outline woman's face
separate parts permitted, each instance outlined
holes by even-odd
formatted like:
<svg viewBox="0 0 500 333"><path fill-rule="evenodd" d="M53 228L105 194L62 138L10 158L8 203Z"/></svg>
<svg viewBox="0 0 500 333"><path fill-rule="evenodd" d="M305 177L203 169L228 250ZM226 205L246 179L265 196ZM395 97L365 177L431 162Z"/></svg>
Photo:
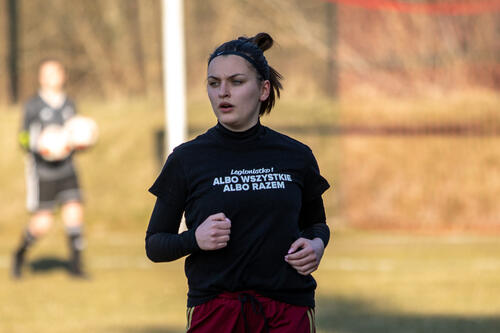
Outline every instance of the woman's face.
<svg viewBox="0 0 500 333"><path fill-rule="evenodd" d="M270 89L270 84L268 80L262 82L258 79L256 70L242 57L235 55L223 55L215 58L211 61L208 67L207 84L207 91L214 112L219 122L227 128L234 131L243 131L248 129L255 125L258 121L261 102L268 98Z"/></svg>

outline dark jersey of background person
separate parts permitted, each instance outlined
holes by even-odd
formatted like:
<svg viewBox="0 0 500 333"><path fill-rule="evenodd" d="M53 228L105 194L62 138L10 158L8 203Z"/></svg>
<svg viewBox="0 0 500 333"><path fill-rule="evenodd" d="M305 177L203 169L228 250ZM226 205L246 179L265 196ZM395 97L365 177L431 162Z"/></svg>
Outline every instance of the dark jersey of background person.
<svg viewBox="0 0 500 333"><path fill-rule="evenodd" d="M59 179L71 175L76 171L72 159L72 154L60 161L46 161L41 155L36 152L36 142L43 129L50 125L63 125L65 122L76 114L75 105L73 101L66 97L63 104L59 107L55 108L46 103L40 95L36 95L25 104L22 131L29 135L29 147L27 147L30 152L32 158L30 161L39 179L46 180L50 180Z"/></svg>
<svg viewBox="0 0 500 333"><path fill-rule="evenodd" d="M302 276L283 259L292 243L300 237L320 237L326 246L330 237L321 196L330 184L320 175L317 163L311 151L306 145L259 124L244 132L232 132L218 124L199 137L176 148L168 158L159 176L149 191L158 197L146 234L146 250L149 258L155 262L175 260L190 253L185 262L185 270L189 285L188 306L194 306L204 303L225 291L253 290L264 296L291 304L314 307L314 291L317 284L311 275ZM195 230L207 217L222 211L231 221L230 240L225 248L212 251L203 251L198 247L195 236ZM178 235L178 230L183 211L188 230Z"/></svg>

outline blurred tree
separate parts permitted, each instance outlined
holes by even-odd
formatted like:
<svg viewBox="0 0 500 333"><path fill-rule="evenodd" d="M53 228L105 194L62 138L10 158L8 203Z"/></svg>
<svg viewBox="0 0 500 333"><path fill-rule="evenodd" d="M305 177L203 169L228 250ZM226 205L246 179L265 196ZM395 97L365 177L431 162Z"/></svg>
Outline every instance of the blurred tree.
<svg viewBox="0 0 500 333"><path fill-rule="evenodd" d="M132 59L131 61L133 73L130 73L131 86L130 89L134 94L144 94L146 89L145 80L143 48L140 20L140 7L137 0L122 2L123 6L126 30L129 41L128 43Z"/></svg>
<svg viewBox="0 0 500 333"><path fill-rule="evenodd" d="M272 62L285 76L286 94L316 95L337 95L340 87L345 91L358 88L400 94L410 94L420 89L426 90L433 81L432 88L459 89L475 85L490 88L499 86L500 39L498 13L488 12L466 16L448 15L428 15L420 13L402 13L391 10L374 10L323 1L279 0L254 1L228 0L186 0L186 49L188 77L188 91L191 96L204 94L203 74L208 55L219 42L243 35L252 35L260 31L268 31L276 40L278 44L269 51ZM36 68L41 58L53 56L60 58L68 67L70 93L108 98L147 94L158 96L162 95L161 20L160 0L94 0L78 1L56 0L5 0L2 16L0 58L3 62L0 83L4 88L0 94L2 100L18 98L24 99L36 89Z"/></svg>
<svg viewBox="0 0 500 333"><path fill-rule="evenodd" d="M19 77L18 68L19 48L18 37L19 39L18 30L18 23L19 19L18 14L18 3L14 0L7 0L7 4L8 34L8 72L10 91L10 100L13 104L18 101L19 93Z"/></svg>
<svg viewBox="0 0 500 333"><path fill-rule="evenodd" d="M0 105L8 103L8 81L7 77L8 67L6 54L7 46L8 33L7 32L7 8L8 0L6 0L1 2L0 13Z"/></svg>
<svg viewBox="0 0 500 333"><path fill-rule="evenodd" d="M327 59L327 70L326 75L327 79L326 85L326 89L325 93L333 97L337 97L338 95L339 82L337 62L338 56L337 57L338 41L338 27L337 6L338 5L330 2L325 3L326 9L325 11L326 15L326 35L327 45L330 49Z"/></svg>

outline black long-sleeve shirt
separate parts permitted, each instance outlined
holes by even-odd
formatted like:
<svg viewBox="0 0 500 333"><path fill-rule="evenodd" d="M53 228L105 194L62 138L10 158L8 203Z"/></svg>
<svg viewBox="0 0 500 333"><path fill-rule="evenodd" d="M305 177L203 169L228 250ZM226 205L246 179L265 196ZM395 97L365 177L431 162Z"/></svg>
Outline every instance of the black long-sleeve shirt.
<svg viewBox="0 0 500 333"><path fill-rule="evenodd" d="M321 177L315 158L308 147L288 137L271 130L259 124L247 131L238 133L229 131L219 124L194 140L180 146L169 156L161 173L149 191L158 196L146 234L146 249L148 257L154 261L171 261L187 255L185 269L189 285L188 306L200 305L224 291L255 290L263 295L292 304L314 306L314 291L316 284L312 276L302 276L283 260L291 244L299 237L313 238L319 236L327 246L329 235L321 195L329 186L325 179ZM214 251L204 251L199 248L195 238L196 228L209 216L222 211L232 222L230 240L225 248ZM183 212L188 230L180 234L177 233Z"/></svg>

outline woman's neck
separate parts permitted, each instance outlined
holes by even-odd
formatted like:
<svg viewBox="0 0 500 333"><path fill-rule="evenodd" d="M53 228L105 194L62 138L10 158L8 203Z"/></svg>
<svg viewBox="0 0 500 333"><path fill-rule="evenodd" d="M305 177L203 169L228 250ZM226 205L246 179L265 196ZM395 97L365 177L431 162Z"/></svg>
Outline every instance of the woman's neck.
<svg viewBox="0 0 500 333"><path fill-rule="evenodd" d="M219 132L225 136L236 139L243 139L250 138L256 135L261 127L260 121L258 119L256 123L251 127L244 130L235 131L231 129L219 122L218 123L216 127Z"/></svg>

